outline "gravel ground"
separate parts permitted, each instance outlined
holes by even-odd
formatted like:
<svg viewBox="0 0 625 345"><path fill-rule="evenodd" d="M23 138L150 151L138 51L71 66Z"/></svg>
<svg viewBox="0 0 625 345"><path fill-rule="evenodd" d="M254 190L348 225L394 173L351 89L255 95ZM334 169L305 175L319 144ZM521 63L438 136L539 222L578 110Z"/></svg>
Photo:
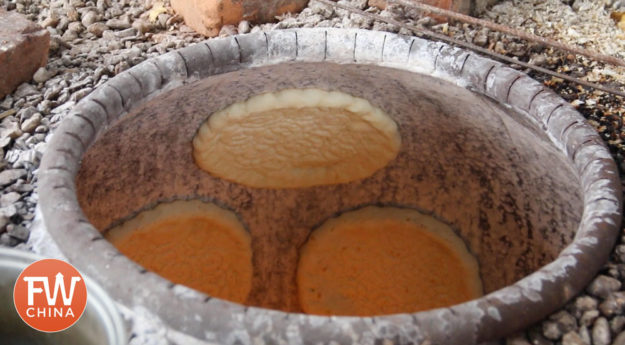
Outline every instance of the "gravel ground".
<svg viewBox="0 0 625 345"><path fill-rule="evenodd" d="M163 7L153 0L10 0L1 3L6 9L23 13L49 30L52 38L50 60L47 66L36 73L32 82L23 84L12 94L0 100L0 185L0 245L28 249L26 243L38 196L33 191L37 181L37 168L49 136L73 105L111 77L148 58L204 40L181 22L165 2ZM585 292L542 322L507 340L507 344L625 345L625 235L615 248L609 262ZM592 1L544 0L517 0L503 2L483 14L484 18L614 56L625 58L625 33L609 15L625 11L625 1L613 0ZM625 69L605 65L484 29L460 23L438 24L414 11L392 6L383 11L367 7L367 0L343 0L342 3L418 26L422 26L553 70L615 87L625 81ZM622 99L526 70L533 77L545 83L578 108L605 140L618 163L621 171L625 171L625 155ZM222 28L221 36L294 27L331 27L362 28L412 34L409 30L369 20L342 10L333 10L313 0L300 15L284 15L279 22L255 26L246 22Z"/></svg>

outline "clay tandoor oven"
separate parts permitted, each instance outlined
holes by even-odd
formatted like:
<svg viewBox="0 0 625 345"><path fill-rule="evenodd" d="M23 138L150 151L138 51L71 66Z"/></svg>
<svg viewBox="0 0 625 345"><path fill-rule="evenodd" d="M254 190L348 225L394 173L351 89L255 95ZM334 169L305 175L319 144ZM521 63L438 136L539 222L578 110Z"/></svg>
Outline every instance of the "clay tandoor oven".
<svg viewBox="0 0 625 345"><path fill-rule="evenodd" d="M192 336L225 344L274 343L304 343L377 344L384 340L399 344L478 344L497 340L540 320L583 289L606 260L620 227L620 187L616 166L596 133L572 107L533 79L491 60L439 43L381 32L332 29L303 29L250 34L209 41L151 59L115 77L78 104L53 135L39 173L40 204L45 227L71 262L96 280L122 305L147 307L173 329ZM315 228L333 216L370 205L417 209L449 224L477 260L485 295L458 305L420 312L368 317L331 317L302 314L297 297L296 272L301 249ZM268 92L311 88L345 93L368 101L394 121L401 141L395 156L363 177L344 182L295 188L251 187L201 170L194 160L192 140L210 115L233 104ZM178 286L131 261L105 239L102 232L159 203L190 199L204 200L232 212L250 237L252 271L249 292L242 306Z"/></svg>

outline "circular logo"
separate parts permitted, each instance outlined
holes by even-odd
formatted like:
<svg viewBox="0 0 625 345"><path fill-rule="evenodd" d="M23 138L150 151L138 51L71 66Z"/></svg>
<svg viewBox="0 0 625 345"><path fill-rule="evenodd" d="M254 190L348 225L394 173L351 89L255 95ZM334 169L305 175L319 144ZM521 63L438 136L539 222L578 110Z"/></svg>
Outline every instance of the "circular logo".
<svg viewBox="0 0 625 345"><path fill-rule="evenodd" d="M33 263L24 269L16 281L13 294L15 307L22 320L34 329L45 332L58 332L68 328L78 321L85 309L87 300L87 291L85 281L79 272L69 263L54 259L45 259Z"/></svg>

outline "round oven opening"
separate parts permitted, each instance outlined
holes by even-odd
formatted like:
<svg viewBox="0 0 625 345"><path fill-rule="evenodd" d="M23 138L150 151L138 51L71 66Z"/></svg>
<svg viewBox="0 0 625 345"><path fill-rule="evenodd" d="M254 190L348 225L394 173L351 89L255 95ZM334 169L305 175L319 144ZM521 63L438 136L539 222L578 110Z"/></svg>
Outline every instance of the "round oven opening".
<svg viewBox="0 0 625 345"><path fill-rule="evenodd" d="M109 239L115 237L113 228L175 200L194 200L219 210L238 222L234 228L243 229L249 245L238 257L249 257L249 290L245 297L225 298L248 305L302 313L302 295L298 290L298 264L307 257L302 255L316 229L340 215L369 206L406 209L428 214L448 225L477 262L483 292L488 293L511 284L555 259L574 237L583 209L579 178L572 165L537 124L489 99L441 79L378 66L319 63L289 63L221 74L173 89L140 105L104 132L85 154L76 180L78 200L89 221ZM196 233L174 230L164 242L171 247L148 254L154 259L163 254L161 267L141 264L176 283L184 283L184 276L207 267L201 253L222 243ZM267 94L290 99L293 107L311 99L311 90L328 102L314 111L296 111L296 117L267 108L257 99ZM367 115L336 122L337 116L328 116L331 93L370 103L351 108L380 116L367 122ZM264 157L274 154L292 166L258 171L257 166L268 167ZM133 259L133 251L143 251L139 235L127 243L122 252ZM329 159L310 162L298 150L328 154ZM257 102L257 118L244 115L250 101ZM366 312L371 315L420 310L383 310ZM210 142L224 128L231 134ZM224 277L236 271L224 270L225 264L217 269ZM295 129L297 134L283 139L282 132ZM354 129L363 129L363 135L349 138ZM152 244L149 231L142 233L143 240ZM310 166L328 174L324 176L310 172ZM170 269L163 268L173 260L181 260ZM324 124L335 130L329 138ZM270 117L268 123L255 120ZM248 283L235 279L241 287ZM213 283L224 286L226 280ZM350 159L350 164L336 165Z"/></svg>

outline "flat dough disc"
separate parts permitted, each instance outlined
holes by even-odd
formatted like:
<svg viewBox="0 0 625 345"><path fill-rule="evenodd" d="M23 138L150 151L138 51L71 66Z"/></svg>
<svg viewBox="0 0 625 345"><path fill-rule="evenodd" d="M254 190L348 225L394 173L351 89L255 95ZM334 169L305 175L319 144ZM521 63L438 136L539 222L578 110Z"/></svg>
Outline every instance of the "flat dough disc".
<svg viewBox="0 0 625 345"><path fill-rule="evenodd" d="M215 205L194 200L160 204L153 209L142 212L127 222L107 232L106 237L120 252L149 270L154 272L175 283L181 284L213 296L239 303L244 303L251 289L252 269L252 256L250 236L233 212L222 209Z"/></svg>
<svg viewBox="0 0 625 345"><path fill-rule="evenodd" d="M388 207L368 207L355 211L349 212L328 221L314 231L302 249L297 274L298 291L301 307L305 313L324 315L366 316L414 312L457 304L480 296L482 291L477 262L467 249L464 243L448 226L433 218L413 210Z"/></svg>
<svg viewBox="0 0 625 345"><path fill-rule="evenodd" d="M398 154L401 142L396 123L380 109L373 106L366 100L336 91L332 92L316 89L289 89L255 96L246 101L234 104L211 115L201 127L193 140L193 153L197 166L218 177L253 187L266 188L294 188L343 183L366 178L383 167Z"/></svg>

